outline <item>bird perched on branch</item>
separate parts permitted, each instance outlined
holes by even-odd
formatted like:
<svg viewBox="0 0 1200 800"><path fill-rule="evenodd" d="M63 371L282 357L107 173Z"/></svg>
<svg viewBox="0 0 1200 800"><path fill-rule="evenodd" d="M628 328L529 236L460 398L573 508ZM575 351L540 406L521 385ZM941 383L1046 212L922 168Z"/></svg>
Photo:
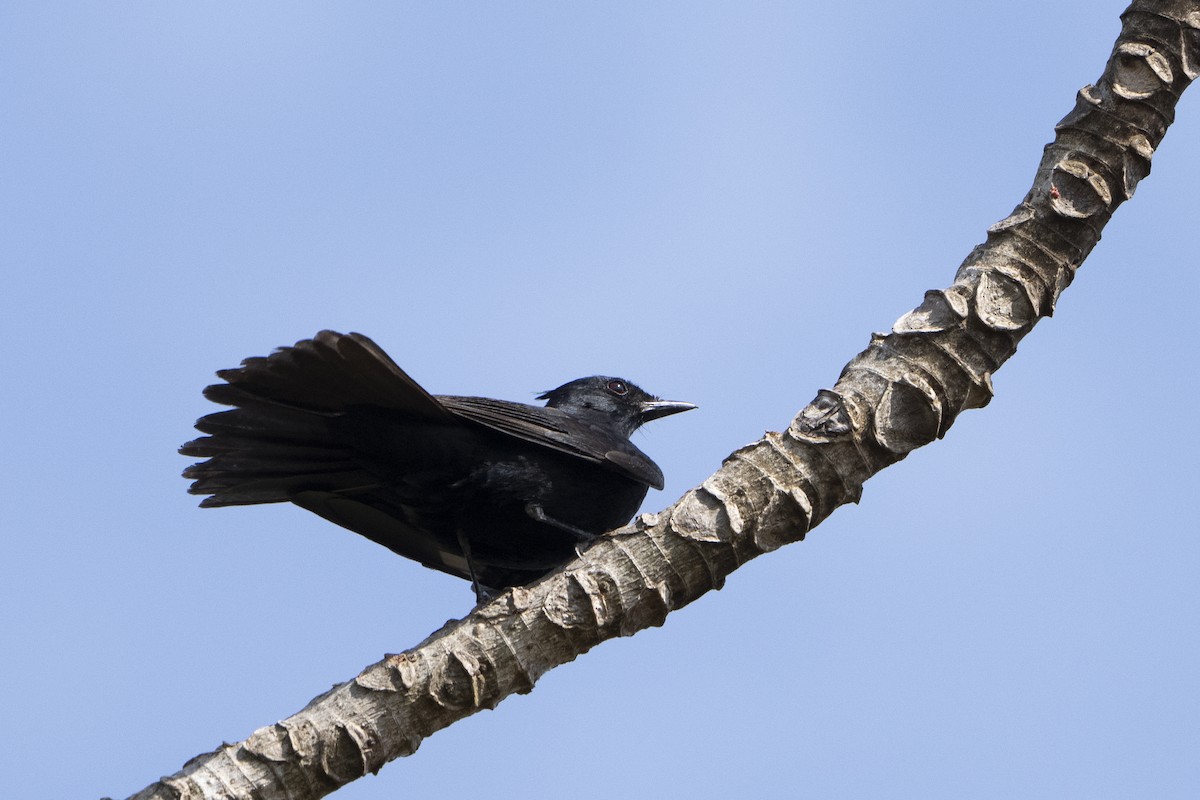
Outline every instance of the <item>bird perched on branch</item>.
<svg viewBox="0 0 1200 800"><path fill-rule="evenodd" d="M470 580L480 602L502 589L532 581L572 558L577 546L630 521L650 487L663 488L663 472L628 439L645 422L694 408L690 403L660 400L621 378L595 376L572 381L540 396L544 407L479 397L433 396L424 390L366 335L325 331L264 357L245 358L240 367L217 372L223 382L205 388L206 398L234 408L202 417L195 425L205 435L180 447L181 454L208 459L183 470L193 494L207 495L201 507L291 502L428 567Z"/></svg>

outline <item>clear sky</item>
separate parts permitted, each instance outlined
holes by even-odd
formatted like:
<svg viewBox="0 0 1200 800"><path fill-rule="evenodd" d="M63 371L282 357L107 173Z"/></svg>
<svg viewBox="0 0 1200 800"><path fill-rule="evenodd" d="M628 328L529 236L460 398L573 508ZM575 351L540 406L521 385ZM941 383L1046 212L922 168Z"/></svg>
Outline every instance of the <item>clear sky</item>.
<svg viewBox="0 0 1200 800"><path fill-rule="evenodd" d="M962 258L1023 196L1054 125L1101 70L1118 29L1123 0L825 3L131 2L4 4L0 9L0 331L3 540L0 562L0 798L125 797L202 752L294 713L314 695L470 610L471 589L290 506L198 510L175 451L210 406L199 393L215 371L328 327L368 333L430 391L523 399L582 374L618 374L701 410L655 423L635 438L668 476L645 508L656 511L712 472L732 449L784 426L870 338L951 278ZM1122 208L1058 307L996 376L992 406L964 414L946 438L868 482L861 505L841 510L802 542L757 560L659 629L611 643L544 677L535 690L432 737L418 752L339 792L341 800L423 797L1087 798L1200 797L1200 540L1194 513L1200 384L1194 362L1200 201L1200 98L1189 94L1135 199Z"/></svg>

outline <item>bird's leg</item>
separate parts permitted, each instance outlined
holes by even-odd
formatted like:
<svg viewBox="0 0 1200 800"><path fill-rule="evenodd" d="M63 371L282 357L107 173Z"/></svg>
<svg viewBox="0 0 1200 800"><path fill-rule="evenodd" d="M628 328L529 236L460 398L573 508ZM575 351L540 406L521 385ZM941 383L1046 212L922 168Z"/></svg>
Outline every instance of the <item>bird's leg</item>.
<svg viewBox="0 0 1200 800"><path fill-rule="evenodd" d="M548 516L542 506L533 500L525 505L525 511L530 517L539 522L550 525L571 534L578 542L589 543L597 539L597 535Z"/></svg>
<svg viewBox="0 0 1200 800"><path fill-rule="evenodd" d="M457 528L457 539L467 563L473 589L477 599L477 604L481 604L494 598L498 592L481 584L477 578L468 540L463 528Z"/></svg>

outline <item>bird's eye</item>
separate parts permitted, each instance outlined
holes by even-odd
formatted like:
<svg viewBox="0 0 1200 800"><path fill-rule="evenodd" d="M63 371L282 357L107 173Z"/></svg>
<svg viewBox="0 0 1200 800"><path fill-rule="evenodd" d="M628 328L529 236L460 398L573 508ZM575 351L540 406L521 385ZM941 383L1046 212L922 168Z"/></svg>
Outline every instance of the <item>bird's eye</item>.
<svg viewBox="0 0 1200 800"><path fill-rule="evenodd" d="M623 381L614 379L609 381L607 385L608 390L614 394L620 396L627 395L629 390L627 384Z"/></svg>

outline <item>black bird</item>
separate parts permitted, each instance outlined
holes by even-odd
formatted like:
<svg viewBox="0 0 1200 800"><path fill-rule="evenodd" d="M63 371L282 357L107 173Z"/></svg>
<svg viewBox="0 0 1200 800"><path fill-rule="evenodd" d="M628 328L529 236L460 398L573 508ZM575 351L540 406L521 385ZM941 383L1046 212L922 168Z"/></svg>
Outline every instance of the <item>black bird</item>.
<svg viewBox="0 0 1200 800"><path fill-rule="evenodd" d="M621 378L596 376L572 381L540 396L546 407L478 397L434 396L424 390L366 335L325 331L264 357L245 358L240 367L217 372L224 381L203 390L209 400L236 408L201 417L195 427L207 435L184 444L179 453L209 459L183 470L193 494L207 495L201 507L291 502L428 567L470 580L481 602L503 588L524 584L549 572L573 556L576 546L629 521L651 487L663 489L663 474L628 438L644 422L695 408L691 403L662 401Z"/></svg>

